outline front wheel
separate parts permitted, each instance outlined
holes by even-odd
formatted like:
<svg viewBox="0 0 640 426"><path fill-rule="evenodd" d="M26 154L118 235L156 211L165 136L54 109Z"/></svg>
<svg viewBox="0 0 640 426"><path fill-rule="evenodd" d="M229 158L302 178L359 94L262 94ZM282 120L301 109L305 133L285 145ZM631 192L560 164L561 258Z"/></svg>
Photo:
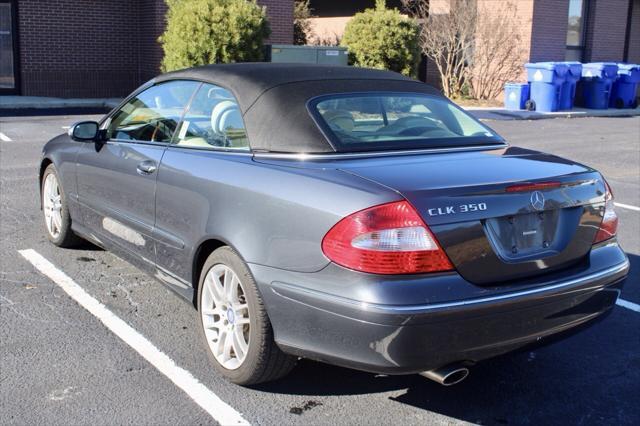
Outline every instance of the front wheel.
<svg viewBox="0 0 640 426"><path fill-rule="evenodd" d="M66 197L54 166L51 163L45 170L42 180L41 192L42 200L42 208L47 236L50 241L57 246L62 247L71 247L76 245L82 240L71 230L71 219L68 208Z"/></svg>
<svg viewBox="0 0 640 426"><path fill-rule="evenodd" d="M239 256L230 247L223 247L214 251L204 264L199 282L197 299L201 333L207 345L209 358L217 371L232 382L241 385L249 385L274 380L287 374L294 367L296 359L282 352L274 341L272 328L255 282L248 268Z"/></svg>

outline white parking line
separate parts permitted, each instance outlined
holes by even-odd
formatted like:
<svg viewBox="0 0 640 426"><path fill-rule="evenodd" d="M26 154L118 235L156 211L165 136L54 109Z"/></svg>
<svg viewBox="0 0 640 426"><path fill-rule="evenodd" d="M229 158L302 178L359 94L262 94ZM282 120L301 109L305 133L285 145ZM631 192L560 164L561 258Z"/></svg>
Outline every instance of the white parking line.
<svg viewBox="0 0 640 426"><path fill-rule="evenodd" d="M110 311L101 303L86 292L67 275L33 249L19 250L21 255L43 274L49 278L61 288L73 299L102 322L105 326L137 352L182 390L215 420L224 425L249 425L240 413L227 404L199 381L188 371L183 369L142 335L125 322Z"/></svg>
<svg viewBox="0 0 640 426"><path fill-rule="evenodd" d="M631 310L640 313L640 305L624 300L619 298L616 302L617 305Z"/></svg>
<svg viewBox="0 0 640 426"><path fill-rule="evenodd" d="M0 132L0 140L7 142L9 142L13 140L11 139L6 135L4 133Z"/></svg>
<svg viewBox="0 0 640 426"><path fill-rule="evenodd" d="M621 203L615 202L614 201L614 205L617 207L618 207L635 211L640 211L640 207L635 206Z"/></svg>

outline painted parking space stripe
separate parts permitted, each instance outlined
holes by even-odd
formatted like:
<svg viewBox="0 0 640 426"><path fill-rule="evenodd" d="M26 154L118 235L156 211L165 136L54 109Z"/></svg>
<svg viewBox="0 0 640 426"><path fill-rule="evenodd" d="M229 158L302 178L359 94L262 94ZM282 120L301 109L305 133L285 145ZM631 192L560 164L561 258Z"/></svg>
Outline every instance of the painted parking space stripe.
<svg viewBox="0 0 640 426"><path fill-rule="evenodd" d="M0 140L7 142L11 142L13 140L10 138L5 134L1 132L0 133Z"/></svg>
<svg viewBox="0 0 640 426"><path fill-rule="evenodd" d="M33 249L25 249L18 252L39 271L50 279L69 295L72 299L97 318L112 332L131 347L182 390L216 421L223 425L249 425L240 413L227 404L198 380L188 371L176 365L176 363L142 335L125 322L110 311L101 303L90 295L63 272Z"/></svg>
<svg viewBox="0 0 640 426"><path fill-rule="evenodd" d="M614 205L617 207L624 208L622 209L627 209L640 212L640 207L635 206L621 203L615 202L614 201Z"/></svg>
<svg viewBox="0 0 640 426"><path fill-rule="evenodd" d="M630 302L619 298L616 302L617 305L631 310L640 313L640 305Z"/></svg>

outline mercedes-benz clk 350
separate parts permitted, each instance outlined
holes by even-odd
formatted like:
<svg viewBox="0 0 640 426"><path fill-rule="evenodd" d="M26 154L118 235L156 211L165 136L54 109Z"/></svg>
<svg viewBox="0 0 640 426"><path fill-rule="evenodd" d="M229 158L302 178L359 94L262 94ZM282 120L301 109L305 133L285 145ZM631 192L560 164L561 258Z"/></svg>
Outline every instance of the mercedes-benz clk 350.
<svg viewBox="0 0 640 426"><path fill-rule="evenodd" d="M380 374L421 374L446 385L461 381L475 362L570 334L612 310L630 265L616 238L617 222L611 189L599 171L570 160L509 145L503 138L427 85L395 73L361 68L262 63L206 66L164 74L143 85L98 122L82 121L45 145L38 177L47 236L56 246L69 247L84 239L111 251L145 271L195 305L200 333L213 367L232 382L245 385L277 379L288 373L300 357Z"/></svg>

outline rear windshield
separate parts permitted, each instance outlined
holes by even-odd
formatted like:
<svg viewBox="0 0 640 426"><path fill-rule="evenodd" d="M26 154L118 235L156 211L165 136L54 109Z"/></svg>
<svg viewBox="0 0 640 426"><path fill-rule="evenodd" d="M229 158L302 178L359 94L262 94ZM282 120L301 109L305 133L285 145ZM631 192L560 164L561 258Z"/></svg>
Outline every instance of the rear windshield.
<svg viewBox="0 0 640 426"><path fill-rule="evenodd" d="M500 137L455 105L444 98L412 93L366 93L330 95L313 99L309 104L311 111L320 127L329 138L339 152L355 152L360 151L454 147L504 143Z"/></svg>

